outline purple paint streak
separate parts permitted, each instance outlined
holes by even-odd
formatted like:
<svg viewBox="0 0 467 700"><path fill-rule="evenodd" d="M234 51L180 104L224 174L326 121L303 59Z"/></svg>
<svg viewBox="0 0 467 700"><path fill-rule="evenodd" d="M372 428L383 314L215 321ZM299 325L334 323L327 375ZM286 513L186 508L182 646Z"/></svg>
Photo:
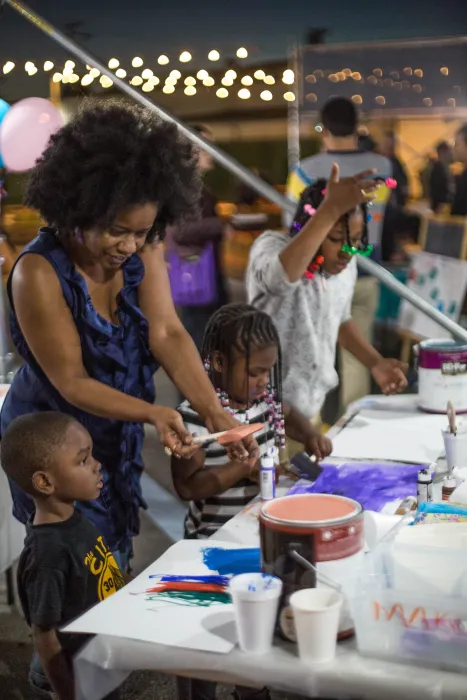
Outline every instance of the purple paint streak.
<svg viewBox="0 0 467 700"><path fill-rule="evenodd" d="M314 493L320 493L344 496L353 499L361 504L365 509L380 512L387 503L417 495L417 487L418 473L422 467L418 465L366 463L354 462L340 465L328 464L322 464L322 472L315 482L299 483L292 487L288 493L290 495Z"/></svg>

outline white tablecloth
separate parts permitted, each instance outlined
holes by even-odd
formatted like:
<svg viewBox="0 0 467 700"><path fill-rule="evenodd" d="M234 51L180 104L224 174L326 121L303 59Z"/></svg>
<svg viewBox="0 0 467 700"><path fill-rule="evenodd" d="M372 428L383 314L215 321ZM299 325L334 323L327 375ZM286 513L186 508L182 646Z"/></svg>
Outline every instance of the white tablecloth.
<svg viewBox="0 0 467 700"><path fill-rule="evenodd" d="M77 700L99 700L123 682L132 670L152 670L195 678L202 678L220 682L261 687L265 685L286 692L297 693L307 697L330 697L389 700L467 700L467 684L465 675L428 668L423 668L364 657L357 652L354 640L339 644L337 656L333 663L314 670L298 660L295 645L277 642L271 653L261 657L243 654L236 648L229 654L213 654L101 635L97 635L86 647L75 661L78 695ZM218 535L220 539L249 545L258 543L254 518L238 516L225 526ZM413 397L400 397L398 401L413 402ZM392 409L395 403L380 397L378 401L387 401Z"/></svg>

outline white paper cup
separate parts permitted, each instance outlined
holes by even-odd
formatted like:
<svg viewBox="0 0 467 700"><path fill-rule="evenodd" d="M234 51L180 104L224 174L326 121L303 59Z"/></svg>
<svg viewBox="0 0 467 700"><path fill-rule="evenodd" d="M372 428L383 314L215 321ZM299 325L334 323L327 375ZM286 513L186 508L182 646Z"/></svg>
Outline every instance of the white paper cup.
<svg viewBox="0 0 467 700"><path fill-rule="evenodd" d="M300 659L306 663L315 664L321 664L331 662L335 656L340 613L343 603L343 596L335 590L323 588L310 588L295 592L290 598L290 602L293 612Z"/></svg>
<svg viewBox="0 0 467 700"><path fill-rule="evenodd" d="M379 542L394 528L399 524L403 516L388 514L370 511L364 511L364 523L365 541L369 550L372 551Z"/></svg>
<svg viewBox="0 0 467 700"><path fill-rule="evenodd" d="M229 589L234 606L239 646L242 651L257 654L263 654L271 650L279 601L282 591L282 581L274 576L258 573L237 575L231 579Z"/></svg>
<svg viewBox="0 0 467 700"><path fill-rule="evenodd" d="M464 427L462 430L459 429L456 434L452 434L448 429L442 431L448 468L449 473L455 467L462 468L467 467L467 432Z"/></svg>

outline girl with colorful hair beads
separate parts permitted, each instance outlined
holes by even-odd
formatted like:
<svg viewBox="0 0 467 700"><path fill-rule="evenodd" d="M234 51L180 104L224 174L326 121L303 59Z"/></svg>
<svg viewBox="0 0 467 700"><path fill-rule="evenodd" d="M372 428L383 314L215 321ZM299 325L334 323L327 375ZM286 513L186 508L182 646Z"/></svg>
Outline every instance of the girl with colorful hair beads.
<svg viewBox="0 0 467 700"><path fill-rule="evenodd" d="M379 184L372 178L374 171L367 171L339 181L339 167L334 163L329 181L317 180L303 192L289 234L267 231L252 246L247 274L247 290L250 303L273 317L281 341L283 356L283 388L285 401L293 400L294 405L311 420L317 421L326 396L338 383L335 361L336 343L340 344L371 370L373 378L386 395L402 391L406 387L405 365L394 359L385 359L363 336L351 317L351 304L357 273L355 255L370 255L371 247L368 243L367 225L371 212L371 201Z"/></svg>
<svg viewBox="0 0 467 700"><path fill-rule="evenodd" d="M285 447L285 435L304 444L307 452L319 461L332 452L332 443L314 428L304 415L294 408L282 403L282 363L280 343L276 327L268 315L247 304L230 304L219 309L210 319L205 332L202 355L206 371L225 410L240 422L245 424L262 423L264 428L255 435L262 457L270 450ZM183 500L190 502L185 524L185 538L203 539L211 536L258 495L259 460L253 469L229 456L224 447L215 442L210 442L188 459L172 459L172 473L176 491ZM216 684L205 681L179 680L179 700L216 700ZM198 436L209 435L204 422L188 401L177 408L183 419L186 430ZM269 692L237 687L235 693L236 700L269 700Z"/></svg>

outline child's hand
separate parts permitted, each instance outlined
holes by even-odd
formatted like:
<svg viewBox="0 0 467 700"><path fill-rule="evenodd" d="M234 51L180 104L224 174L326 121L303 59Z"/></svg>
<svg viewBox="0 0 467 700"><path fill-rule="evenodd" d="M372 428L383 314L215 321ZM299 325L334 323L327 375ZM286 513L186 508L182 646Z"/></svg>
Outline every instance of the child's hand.
<svg viewBox="0 0 467 700"><path fill-rule="evenodd" d="M407 379L405 375L408 370L408 365L395 359L382 358L371 370L373 377L384 394L388 395L398 393L404 390L407 386Z"/></svg>
<svg viewBox="0 0 467 700"><path fill-rule="evenodd" d="M333 210L337 219L351 211L361 204L370 201L374 198L374 191L380 186L375 180L369 179L375 174L376 170L367 170L347 178L339 179L339 166L335 163L333 163L329 180L327 184L324 202L327 206Z"/></svg>
<svg viewBox="0 0 467 700"><path fill-rule="evenodd" d="M332 443L327 437L316 432L308 438L305 444L305 450L308 455L316 457L317 462L321 461L332 453L333 447Z"/></svg>

